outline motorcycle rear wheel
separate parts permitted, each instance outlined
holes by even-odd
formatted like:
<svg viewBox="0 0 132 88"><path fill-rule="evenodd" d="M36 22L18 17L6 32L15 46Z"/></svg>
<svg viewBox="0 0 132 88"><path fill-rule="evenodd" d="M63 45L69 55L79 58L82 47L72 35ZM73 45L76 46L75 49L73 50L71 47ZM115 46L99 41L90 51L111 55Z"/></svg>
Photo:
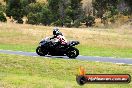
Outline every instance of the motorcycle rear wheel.
<svg viewBox="0 0 132 88"><path fill-rule="evenodd" d="M70 47L67 51L66 55L70 58L71 58L75 59L79 54L79 50L77 48L73 47L71 49Z"/></svg>

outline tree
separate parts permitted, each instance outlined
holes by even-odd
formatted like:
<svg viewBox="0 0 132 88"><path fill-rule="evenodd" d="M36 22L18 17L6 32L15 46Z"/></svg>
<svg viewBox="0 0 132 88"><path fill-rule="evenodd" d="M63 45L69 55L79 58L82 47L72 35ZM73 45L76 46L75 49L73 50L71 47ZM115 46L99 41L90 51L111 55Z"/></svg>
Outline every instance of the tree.
<svg viewBox="0 0 132 88"><path fill-rule="evenodd" d="M60 0L59 7L59 15L62 22L61 21L61 26L64 26L65 22L65 18L67 18L66 15L66 10L69 4L69 0Z"/></svg>
<svg viewBox="0 0 132 88"><path fill-rule="evenodd" d="M76 20L81 19L82 16L83 18L82 13L83 13L82 9L82 5L81 1L83 0L55 0L57 1L53 0L47 0L48 2L48 7L49 11L51 11L52 16L50 17L52 17L50 21L54 24L59 26L63 26L68 23L71 23L72 20L74 22Z"/></svg>
<svg viewBox="0 0 132 88"><path fill-rule="evenodd" d="M105 25L107 25L108 21L108 18L112 19L111 18L113 19L113 23L115 19L115 15L119 14L118 13L118 8L117 8L120 1L121 0L94 0L92 1L93 7L94 8L96 13L95 13L98 18L101 18L101 22Z"/></svg>
<svg viewBox="0 0 132 88"><path fill-rule="evenodd" d="M89 0L87 1L83 4L83 8L85 12L86 15L88 16L92 15L93 11L92 2Z"/></svg>
<svg viewBox="0 0 132 88"><path fill-rule="evenodd" d="M60 26L64 26L66 21L68 20L65 18L69 18L66 12L66 11L70 4L69 5L70 0L55 0L57 1L53 0L48 0L48 7L52 14L52 20L53 24Z"/></svg>
<svg viewBox="0 0 132 88"><path fill-rule="evenodd" d="M11 17L12 15L13 19L14 19L18 21L18 23L22 23L22 18L24 15L28 15L27 14L25 10L27 8L25 8L28 4L33 3L37 2L35 1L37 0L3 0L6 2L7 8L6 12L7 16Z"/></svg>
<svg viewBox="0 0 132 88"><path fill-rule="evenodd" d="M31 3L27 6L25 10L26 10L27 15L28 19L28 23L31 24L40 24L40 23L44 25L50 25L52 21L52 17L53 19L52 15L53 16L51 12L48 8L46 4L38 3L39 2L35 3Z"/></svg>
<svg viewBox="0 0 132 88"><path fill-rule="evenodd" d="M35 14L35 13L43 11L42 10L43 4L39 3L31 3L27 5L25 9L25 11L27 14L31 12Z"/></svg>
<svg viewBox="0 0 132 88"><path fill-rule="evenodd" d="M22 21L23 14L23 10L21 5L20 0L8 0L7 3L7 8L6 12L7 16L11 17L12 16L16 21L17 19L18 23L21 23ZM18 15L18 13L19 13L19 14Z"/></svg>
<svg viewBox="0 0 132 88"><path fill-rule="evenodd" d="M27 17L28 17L28 23L31 24L40 24L41 22L41 16L42 14L41 13L37 13L35 14L31 12L30 12Z"/></svg>
<svg viewBox="0 0 132 88"><path fill-rule="evenodd" d="M28 23L31 24L40 24L41 23L42 15L42 8L43 4L37 3L30 3L30 4L26 6L25 11L28 19Z"/></svg>
<svg viewBox="0 0 132 88"><path fill-rule="evenodd" d="M116 9L118 4L119 0L93 0L93 4L92 2L94 9L95 9L97 13L96 13L98 17L102 18L104 13L110 10L111 7L115 9Z"/></svg>
<svg viewBox="0 0 132 88"><path fill-rule="evenodd" d="M30 3L36 3L36 0L26 0Z"/></svg>
<svg viewBox="0 0 132 88"><path fill-rule="evenodd" d="M0 3L0 21L5 22L6 20L6 19L4 15L5 9L6 9L5 6Z"/></svg>
<svg viewBox="0 0 132 88"><path fill-rule="evenodd" d="M41 23L45 25L50 25L52 21L50 20L52 20L52 16L51 11L46 7L48 6L44 6L42 7L41 16Z"/></svg>
<svg viewBox="0 0 132 88"><path fill-rule="evenodd" d="M128 13L129 14L131 15L132 13L132 1L130 0L124 0L125 3L129 6Z"/></svg>
<svg viewBox="0 0 132 88"><path fill-rule="evenodd" d="M36 0L20 0L23 1L27 1L29 3L36 3ZM2 0L7 3L10 1L8 0Z"/></svg>
<svg viewBox="0 0 132 88"><path fill-rule="evenodd" d="M47 0L48 2L48 7L51 12L53 16L53 19L51 20L55 21L58 20L60 16L59 15L59 6L60 0Z"/></svg>
<svg viewBox="0 0 132 88"><path fill-rule="evenodd" d="M88 27L92 27L95 23L95 18L94 17L89 15L90 16L86 16L85 19L85 23L87 24L84 24Z"/></svg>
<svg viewBox="0 0 132 88"><path fill-rule="evenodd" d="M72 19L74 24L75 19L76 20L79 19L81 19L81 18L83 14L82 4L81 1L83 0L70 0L71 11L72 11L70 16L71 16Z"/></svg>

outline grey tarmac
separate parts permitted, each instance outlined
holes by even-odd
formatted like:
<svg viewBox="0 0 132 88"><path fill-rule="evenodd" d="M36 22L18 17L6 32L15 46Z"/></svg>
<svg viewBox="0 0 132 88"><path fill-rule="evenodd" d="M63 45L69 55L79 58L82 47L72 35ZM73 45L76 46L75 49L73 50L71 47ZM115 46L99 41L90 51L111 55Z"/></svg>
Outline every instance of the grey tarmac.
<svg viewBox="0 0 132 88"><path fill-rule="evenodd" d="M121 58L107 57L93 56L84 56L80 55L75 59L82 60L92 61L99 62L109 62L117 64L127 64L132 65L132 58ZM27 52L19 51L5 50L0 50L0 53L9 54L19 55L26 56L39 57L41 56L39 56L34 52ZM42 56L45 58L57 58L70 59L68 57L64 56Z"/></svg>

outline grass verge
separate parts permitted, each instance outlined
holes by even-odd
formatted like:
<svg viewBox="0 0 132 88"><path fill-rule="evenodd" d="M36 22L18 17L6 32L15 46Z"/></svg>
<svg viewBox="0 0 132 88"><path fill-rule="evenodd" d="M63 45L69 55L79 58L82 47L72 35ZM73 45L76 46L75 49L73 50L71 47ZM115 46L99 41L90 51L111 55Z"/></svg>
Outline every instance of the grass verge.
<svg viewBox="0 0 132 88"><path fill-rule="evenodd" d="M79 46L77 47L79 50L81 55L90 56L100 56L105 57L103 56L108 57L123 58L130 58L131 60L132 56L132 49L127 48L123 49L117 49L113 48L101 47L87 46ZM21 51L30 52L35 52L36 48L38 45L31 45L33 46L29 45L22 45L18 44L20 45L16 44L18 45L14 44L0 44L0 49L7 50Z"/></svg>
<svg viewBox="0 0 132 88"><path fill-rule="evenodd" d="M20 56L14 55L0 54L0 87L9 88L51 88L82 88L82 87L77 84L75 80L76 76L77 73L78 75L78 68L81 66L85 67L88 74L128 74L132 75L132 69L131 71L132 66L130 65L118 65L109 63L93 62L76 60L72 60L56 59L45 58L37 57L32 57ZM83 88L98 88L96 87L107 88L132 88L132 83L128 84L113 84L115 85L109 84L88 84L83 86Z"/></svg>
<svg viewBox="0 0 132 88"><path fill-rule="evenodd" d="M105 57L103 56L107 57L122 58L130 58L131 60L132 56L132 49L130 48L123 48L125 49L120 48L116 48L102 47L88 46L80 46L77 48L79 48L81 55L83 55L88 56L86 55L91 56L100 56Z"/></svg>
<svg viewBox="0 0 132 88"><path fill-rule="evenodd" d="M68 40L76 40L80 41L80 45L76 47L78 47L80 51L81 56L82 55L95 56L104 56L115 57L119 57L132 58L132 32L131 30L119 29L108 29L90 28L77 28L60 28L61 32L65 35ZM41 26L26 25L16 24L12 24L0 23L0 49L11 50L26 51L30 52L34 52L38 44L41 39L51 35L53 27Z"/></svg>

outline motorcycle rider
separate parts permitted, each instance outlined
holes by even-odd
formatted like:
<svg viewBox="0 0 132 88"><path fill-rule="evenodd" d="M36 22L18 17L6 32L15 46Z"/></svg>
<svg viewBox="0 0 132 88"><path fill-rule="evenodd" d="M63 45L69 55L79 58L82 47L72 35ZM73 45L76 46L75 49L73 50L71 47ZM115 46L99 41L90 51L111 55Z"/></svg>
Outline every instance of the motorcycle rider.
<svg viewBox="0 0 132 88"><path fill-rule="evenodd" d="M54 39L55 40L54 43L56 45L58 45L59 42L62 46L66 46L67 45L67 41L63 35L59 30L58 28L54 28L53 31L53 37L49 39Z"/></svg>

